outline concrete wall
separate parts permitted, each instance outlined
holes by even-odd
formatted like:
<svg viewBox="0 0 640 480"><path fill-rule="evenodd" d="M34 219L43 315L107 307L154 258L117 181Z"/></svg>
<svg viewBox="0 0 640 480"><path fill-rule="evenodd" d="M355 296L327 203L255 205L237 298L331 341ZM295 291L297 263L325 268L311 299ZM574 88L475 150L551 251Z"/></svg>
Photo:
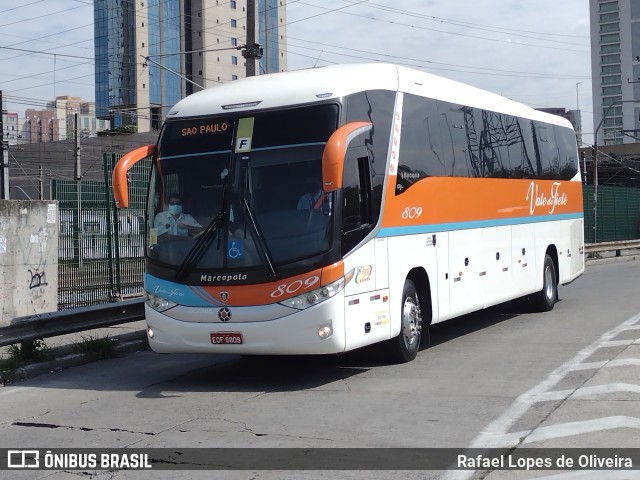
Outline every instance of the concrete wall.
<svg viewBox="0 0 640 480"><path fill-rule="evenodd" d="M0 326L8 325L14 317L57 311L59 214L57 201L36 201L0 200Z"/></svg>

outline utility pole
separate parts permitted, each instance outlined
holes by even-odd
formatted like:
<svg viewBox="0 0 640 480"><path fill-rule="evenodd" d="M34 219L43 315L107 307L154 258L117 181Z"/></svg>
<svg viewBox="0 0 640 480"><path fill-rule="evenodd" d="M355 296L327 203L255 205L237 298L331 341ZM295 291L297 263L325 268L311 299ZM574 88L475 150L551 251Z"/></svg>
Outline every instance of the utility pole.
<svg viewBox="0 0 640 480"><path fill-rule="evenodd" d="M83 265L83 232L82 207L81 178L82 180L81 163L80 136L79 133L79 113L74 113L74 146L75 168L75 174L77 197L77 211L78 217L76 225L77 225L78 264L79 269L82 269Z"/></svg>
<svg viewBox="0 0 640 480"><path fill-rule="evenodd" d="M82 176L81 171L80 143L79 126L79 114L75 112L74 117L74 146L75 168L75 177L76 181L80 181Z"/></svg>
<svg viewBox="0 0 640 480"><path fill-rule="evenodd" d="M256 43L255 34L256 15L255 12L255 0L247 0L247 34L245 47L242 51L242 55L245 59L246 67L246 77L255 76L256 73L255 60L261 58L263 53L262 49L258 43Z"/></svg>
<svg viewBox="0 0 640 480"><path fill-rule="evenodd" d="M0 153L1 167L0 173L2 180L0 187L1 189L1 199L9 199L9 168L8 147L8 143L5 139L4 126L4 116L5 111L3 108L3 93L0 89Z"/></svg>

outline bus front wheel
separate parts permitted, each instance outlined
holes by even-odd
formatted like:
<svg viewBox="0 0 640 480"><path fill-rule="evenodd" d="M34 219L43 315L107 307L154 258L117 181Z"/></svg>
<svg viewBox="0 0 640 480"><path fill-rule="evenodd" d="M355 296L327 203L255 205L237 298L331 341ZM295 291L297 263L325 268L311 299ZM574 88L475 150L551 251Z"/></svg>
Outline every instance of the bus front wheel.
<svg viewBox="0 0 640 480"><path fill-rule="evenodd" d="M409 362L415 359L419 349L422 332L422 315L420 307L420 301L416 287L412 280L407 279L404 284L401 308L401 327L399 335L389 341L390 353L393 360L399 363L404 363Z"/></svg>
<svg viewBox="0 0 640 480"><path fill-rule="evenodd" d="M550 311L553 309L558 297L557 280L555 265L551 257L547 254L545 257L543 271L543 285L542 290L530 296L531 303L536 310L542 312Z"/></svg>

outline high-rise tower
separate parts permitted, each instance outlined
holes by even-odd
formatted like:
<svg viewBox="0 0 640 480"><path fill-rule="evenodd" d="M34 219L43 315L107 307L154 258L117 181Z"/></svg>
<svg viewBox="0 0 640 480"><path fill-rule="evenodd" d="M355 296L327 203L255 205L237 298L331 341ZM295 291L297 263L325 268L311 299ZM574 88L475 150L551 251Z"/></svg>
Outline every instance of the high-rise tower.
<svg viewBox="0 0 640 480"><path fill-rule="evenodd" d="M126 124L136 124L140 132L158 129L167 112L178 100L200 89L245 77L244 59L240 49L246 42L247 0L94 0L95 27L96 85L96 115L100 118L111 119L114 127ZM264 54L257 69L259 74L286 70L285 35L285 0L256 0L256 29Z"/></svg>
<svg viewBox="0 0 640 480"><path fill-rule="evenodd" d="M594 119L594 128L598 126L606 113L606 117L597 133L597 144L616 144L637 142L640 131L640 0L590 0L591 40L592 81Z"/></svg>

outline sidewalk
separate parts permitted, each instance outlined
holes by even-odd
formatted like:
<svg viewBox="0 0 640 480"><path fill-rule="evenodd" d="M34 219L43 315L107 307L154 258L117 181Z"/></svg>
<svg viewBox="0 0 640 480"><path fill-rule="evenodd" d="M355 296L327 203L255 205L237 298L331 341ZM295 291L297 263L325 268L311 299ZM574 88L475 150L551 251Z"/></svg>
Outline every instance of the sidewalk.
<svg viewBox="0 0 640 480"><path fill-rule="evenodd" d="M588 268L591 265L595 265L619 262L623 262L630 261L640 260L640 249L630 249L626 250L620 250L620 256L616 256L616 251L609 251L601 252L597 253L598 257L596 258L586 258L586 264Z"/></svg>
<svg viewBox="0 0 640 480"><path fill-rule="evenodd" d="M146 321L138 321L105 328L91 330L45 339L45 347L53 349L53 356L52 360L36 361L20 367L3 377L0 371L0 385L9 382L11 383L71 367L81 365L101 359L99 353L90 351L77 354L73 347L88 339L102 339L109 338L113 345L109 356L123 356L132 352L149 349L146 334ZM5 359L9 357L10 346L6 347L0 347L0 359Z"/></svg>

